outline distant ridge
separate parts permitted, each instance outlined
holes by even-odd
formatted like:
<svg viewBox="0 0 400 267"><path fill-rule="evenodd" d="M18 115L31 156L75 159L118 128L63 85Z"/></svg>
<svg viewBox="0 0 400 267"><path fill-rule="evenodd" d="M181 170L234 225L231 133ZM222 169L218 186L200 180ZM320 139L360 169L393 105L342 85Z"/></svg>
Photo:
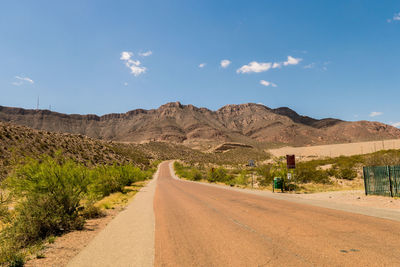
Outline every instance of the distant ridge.
<svg viewBox="0 0 400 267"><path fill-rule="evenodd" d="M41 130L79 134L99 139L136 143L152 141L165 141L192 145L201 144L220 144L226 142L234 142L246 144L264 143L285 144L298 146L303 145L341 143L400 138L400 129L382 123L366 121L349 122L331 118L320 120L301 115L286 107L272 109L260 104L251 103L236 105L226 105L216 111L212 111L206 108L199 108L192 105L183 105L178 102L172 102L163 105L156 109L138 109L119 114L114 113L101 116L93 115L70 115L44 110L35 110L0 106L0 121L22 125Z"/></svg>

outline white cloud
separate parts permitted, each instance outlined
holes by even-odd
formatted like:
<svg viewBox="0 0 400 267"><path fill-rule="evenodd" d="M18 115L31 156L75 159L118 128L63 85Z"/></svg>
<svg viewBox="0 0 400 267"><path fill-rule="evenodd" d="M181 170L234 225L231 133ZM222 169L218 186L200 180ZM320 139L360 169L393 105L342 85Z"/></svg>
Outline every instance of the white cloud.
<svg viewBox="0 0 400 267"><path fill-rule="evenodd" d="M12 82L13 85L18 86L25 84L25 83L34 84L34 81L30 78L28 77L16 76L14 77L17 81Z"/></svg>
<svg viewBox="0 0 400 267"><path fill-rule="evenodd" d="M310 69L315 67L315 63L311 63L309 64L304 66L304 69Z"/></svg>
<svg viewBox="0 0 400 267"><path fill-rule="evenodd" d="M120 59L123 60L129 60L133 55L133 53L131 52L123 51L121 54L121 55Z"/></svg>
<svg viewBox="0 0 400 267"><path fill-rule="evenodd" d="M398 128L400 127L400 122L395 122L397 123L392 123L391 125Z"/></svg>
<svg viewBox="0 0 400 267"><path fill-rule="evenodd" d="M128 86L128 83L126 82L123 83L124 86Z"/></svg>
<svg viewBox="0 0 400 267"><path fill-rule="evenodd" d="M31 78L27 77L15 76L16 79L23 81L27 81L29 83L33 84L34 82Z"/></svg>
<svg viewBox="0 0 400 267"><path fill-rule="evenodd" d="M274 83L268 81L262 80L260 80L260 84L267 87L269 86L276 87L278 86Z"/></svg>
<svg viewBox="0 0 400 267"><path fill-rule="evenodd" d="M279 63L275 62L276 63L273 63L272 67L273 69L277 68L281 68L282 64L283 63Z"/></svg>
<svg viewBox="0 0 400 267"><path fill-rule="evenodd" d="M251 61L248 65L244 65L236 71L238 72L236 73L249 73L253 72L257 73L267 71L271 68L272 64L268 62L264 63L263 62L259 63L255 61L252 62Z"/></svg>
<svg viewBox="0 0 400 267"><path fill-rule="evenodd" d="M287 61L281 62L273 62L275 63L267 62L262 62L260 63L255 61L251 62L247 65L243 65L242 67L237 70L237 73L248 73L255 72L257 73L267 71L272 68L273 69L281 68L283 66L295 65L299 64L302 60L301 58L295 58L291 56L288 56Z"/></svg>
<svg viewBox="0 0 400 267"><path fill-rule="evenodd" d="M133 52L123 51L120 58L124 63L131 71L131 72L134 76L138 76L146 72L147 70L147 68L143 66L141 66L141 62L139 60L135 60L131 59L133 55Z"/></svg>
<svg viewBox="0 0 400 267"><path fill-rule="evenodd" d="M226 59L222 60L221 59L220 66L223 68L227 68L231 63L231 61Z"/></svg>
<svg viewBox="0 0 400 267"><path fill-rule="evenodd" d="M152 55L152 50L151 52L150 50L145 52L139 53L139 56L146 57Z"/></svg>
<svg viewBox="0 0 400 267"><path fill-rule="evenodd" d="M369 116L372 117L374 117L379 116L383 114L383 112L379 112L373 111L375 112L371 112Z"/></svg>
<svg viewBox="0 0 400 267"><path fill-rule="evenodd" d="M197 66L200 68L204 68L206 65L206 63L202 63Z"/></svg>
<svg viewBox="0 0 400 267"><path fill-rule="evenodd" d="M400 21L400 11L399 13L395 13L391 19L387 19L387 22L390 23L393 21Z"/></svg>
<svg viewBox="0 0 400 267"><path fill-rule="evenodd" d="M292 65L296 65L300 63L301 60L302 62L302 59L300 58L295 58L291 56L288 56L288 57L287 61L283 62L284 67L285 66Z"/></svg>

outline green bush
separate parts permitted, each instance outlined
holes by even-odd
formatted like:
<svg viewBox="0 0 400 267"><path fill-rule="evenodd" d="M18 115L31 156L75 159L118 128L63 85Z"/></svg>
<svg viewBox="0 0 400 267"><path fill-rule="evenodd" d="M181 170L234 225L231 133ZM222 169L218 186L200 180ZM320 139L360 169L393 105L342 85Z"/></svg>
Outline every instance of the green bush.
<svg viewBox="0 0 400 267"><path fill-rule="evenodd" d="M81 201L84 197L86 193L89 180L87 170L82 166L70 160L60 162L58 160L47 157L40 161L30 160L24 165L17 169L16 173L6 181L7 187L19 201L14 209L18 215L11 227L14 234L14 239L20 244L25 246L50 235L54 235L66 231L82 227L83 221L78 217L78 212L81 207Z"/></svg>
<svg viewBox="0 0 400 267"><path fill-rule="evenodd" d="M188 166L184 166L184 165L176 161L175 160L174 165L175 172L179 177L194 181L198 181L202 179L203 179L203 175L201 171L195 167Z"/></svg>
<svg viewBox="0 0 400 267"><path fill-rule="evenodd" d="M115 192L123 192L124 188L129 185L135 182L143 181L152 177L153 171L143 171L138 168L131 165L125 165L121 166L114 165L110 166L99 166L93 169L89 172L90 180L88 187L88 191L92 198L96 199L100 199L111 194Z"/></svg>
<svg viewBox="0 0 400 267"><path fill-rule="evenodd" d="M317 169L313 166L309 164L297 164L297 165L295 170L294 179L297 183L307 183L311 182L318 183L326 184L331 182L328 174L326 171Z"/></svg>
<svg viewBox="0 0 400 267"><path fill-rule="evenodd" d="M201 174L200 170L197 169L193 169L192 172L192 177L194 181L198 181L202 179L203 177L202 172Z"/></svg>
<svg viewBox="0 0 400 267"><path fill-rule="evenodd" d="M0 222L1 222L5 223L9 218L9 211L8 207L9 203L10 200L8 195L5 193L1 191L1 186L0 189Z"/></svg>
<svg viewBox="0 0 400 267"><path fill-rule="evenodd" d="M123 191L125 186L137 181L142 181L151 177L153 170L143 171L132 165L114 166L101 166L90 169L71 160L63 160L60 155L56 158L44 157L39 160L27 159L24 164L17 168L14 174L5 181L6 189L11 195L15 203L15 210L12 216L7 216L8 207L0 194L0 218L11 217L5 227L0 233L0 266L6 264L12 266L18 266L24 257L20 252L22 248L31 246L43 240L47 237L57 235L70 230L81 229L86 218L100 216L100 211L93 206L93 201L116 191Z"/></svg>
<svg viewBox="0 0 400 267"><path fill-rule="evenodd" d="M228 181L230 177L227 174L227 170L222 167L218 167L220 168L211 168L208 173L207 178L208 181L211 182L226 182Z"/></svg>
<svg viewBox="0 0 400 267"><path fill-rule="evenodd" d="M247 172L244 170L242 170L235 178L233 181L235 184L246 185L248 184L248 179Z"/></svg>
<svg viewBox="0 0 400 267"><path fill-rule="evenodd" d="M260 185L265 186L272 184L274 176L273 177L272 166L271 164L266 164L268 165L262 165L258 167L257 168L256 170L257 174L261 176L261 177L260 181L259 179Z"/></svg>
<svg viewBox="0 0 400 267"><path fill-rule="evenodd" d="M340 168L337 172L335 176L337 178L341 179L352 180L356 178L357 176L357 171L352 168L346 167L348 168Z"/></svg>

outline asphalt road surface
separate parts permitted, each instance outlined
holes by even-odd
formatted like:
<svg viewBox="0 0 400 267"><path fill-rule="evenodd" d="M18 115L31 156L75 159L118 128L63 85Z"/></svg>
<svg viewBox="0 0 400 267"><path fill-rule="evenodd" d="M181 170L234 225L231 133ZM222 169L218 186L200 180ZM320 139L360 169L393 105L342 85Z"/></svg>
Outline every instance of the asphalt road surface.
<svg viewBox="0 0 400 267"><path fill-rule="evenodd" d="M400 222L302 204L260 196L174 179L171 175L168 163L164 162L161 166L154 198L155 230L155 266L400 266Z"/></svg>

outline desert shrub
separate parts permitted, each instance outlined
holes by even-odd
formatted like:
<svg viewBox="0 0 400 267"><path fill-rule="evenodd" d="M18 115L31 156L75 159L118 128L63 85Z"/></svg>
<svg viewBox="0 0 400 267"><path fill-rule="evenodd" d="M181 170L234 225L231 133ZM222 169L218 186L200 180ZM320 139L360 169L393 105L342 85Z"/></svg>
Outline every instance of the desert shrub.
<svg viewBox="0 0 400 267"><path fill-rule="evenodd" d="M222 167L217 167L219 168L212 168L208 171L207 180L210 182L226 182L231 179L230 178L227 174L227 170Z"/></svg>
<svg viewBox="0 0 400 267"><path fill-rule="evenodd" d="M248 179L247 172L244 170L242 170L235 178L233 181L235 184L246 185L248 184Z"/></svg>
<svg viewBox="0 0 400 267"><path fill-rule="evenodd" d="M104 216L104 214L102 210L99 207L95 206L93 202L91 202L86 204L84 209L83 210L80 215L85 219L99 218Z"/></svg>
<svg viewBox="0 0 400 267"><path fill-rule="evenodd" d="M111 166L100 166L91 169L83 165L70 160L64 160L59 153L56 158L44 157L39 160L27 159L24 164L19 166L14 173L5 180L6 189L11 195L16 205L12 216L7 216L8 208L0 193L0 217L11 217L0 233L0 265L18 266L24 256L20 252L22 248L31 246L43 240L47 237L60 234L66 231L82 228L85 219L100 216L102 212L93 205L93 201L113 192L123 191L125 186L137 181L141 181L151 177L153 170L143 171L133 165Z"/></svg>
<svg viewBox="0 0 400 267"><path fill-rule="evenodd" d="M203 177L202 172L201 174L200 170L197 169L193 169L192 172L192 177L194 181L198 181L202 179Z"/></svg>
<svg viewBox="0 0 400 267"><path fill-rule="evenodd" d="M92 199L100 199L111 194L115 192L123 192L125 187L135 182L142 181L151 178L154 170L143 171L136 167L132 165L125 165L119 166L115 165L109 166L105 165L96 167L89 172L90 180L88 187L88 192Z"/></svg>
<svg viewBox="0 0 400 267"><path fill-rule="evenodd" d="M325 184L330 182L329 176L327 172L323 170L320 170L309 164L297 164L294 175L294 180L298 183L307 183L312 182L317 183L321 183Z"/></svg>
<svg viewBox="0 0 400 267"><path fill-rule="evenodd" d="M265 186L266 186L272 183L274 178L272 170L272 166L271 164L268 164L264 165L258 166L256 170L257 174L261 176L260 183L260 185Z"/></svg>
<svg viewBox="0 0 400 267"><path fill-rule="evenodd" d="M356 178L357 176L357 171L352 168L348 167L344 167L346 168L341 168L337 170L335 177L341 179L352 180Z"/></svg>
<svg viewBox="0 0 400 267"><path fill-rule="evenodd" d="M29 160L26 164L18 168L13 176L10 176L6 182L8 188L19 201L14 209L18 215L12 225L11 230L14 234L14 238L20 245L28 245L47 236L82 227L83 221L78 217L78 212L81 207L81 200L84 198L89 180L87 170L81 165L70 160L64 161L53 159L49 157L45 157L42 161Z"/></svg>
<svg viewBox="0 0 400 267"><path fill-rule="evenodd" d="M9 194L4 193L6 192L1 191L1 186L0 188L0 225L2 222L4 223L8 220L9 216L9 211L8 206L10 201Z"/></svg>
<svg viewBox="0 0 400 267"><path fill-rule="evenodd" d="M0 266L16 267L20 267L24 266L25 259L25 255L20 251L19 247L3 238L4 239L0 239Z"/></svg>
<svg viewBox="0 0 400 267"><path fill-rule="evenodd" d="M174 161L174 168L176 173L179 177L184 178L189 180L198 181L202 179L203 179L203 175L201 171L198 168L190 166L186 166L176 161L175 163Z"/></svg>

